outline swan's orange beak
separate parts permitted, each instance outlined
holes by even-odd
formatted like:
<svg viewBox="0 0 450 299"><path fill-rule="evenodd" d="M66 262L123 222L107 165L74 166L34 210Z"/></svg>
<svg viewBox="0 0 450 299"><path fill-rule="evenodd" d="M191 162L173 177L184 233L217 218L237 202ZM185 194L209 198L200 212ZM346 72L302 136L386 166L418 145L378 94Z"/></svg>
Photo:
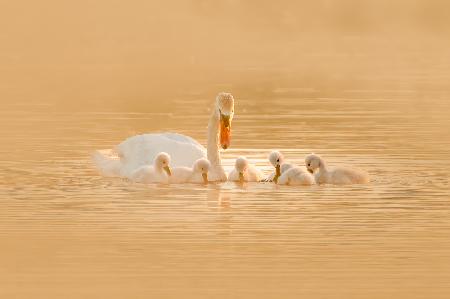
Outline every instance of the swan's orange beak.
<svg viewBox="0 0 450 299"><path fill-rule="evenodd" d="M231 125L230 116L225 115L221 114L220 117L220 144L223 149L226 149L230 147L231 139Z"/></svg>

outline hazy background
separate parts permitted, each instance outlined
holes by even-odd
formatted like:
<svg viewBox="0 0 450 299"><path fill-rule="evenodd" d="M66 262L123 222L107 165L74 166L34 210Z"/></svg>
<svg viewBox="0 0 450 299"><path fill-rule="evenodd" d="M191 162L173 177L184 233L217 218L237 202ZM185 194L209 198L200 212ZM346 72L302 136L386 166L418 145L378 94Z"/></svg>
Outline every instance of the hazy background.
<svg viewBox="0 0 450 299"><path fill-rule="evenodd" d="M413 89L418 92L423 89L448 90L447 82L434 82L424 77L432 72L434 76L448 75L449 69L450 4L446 1L431 0L361 1L353 0L283 1L238 1L234 0L214 1L199 0L187 1L18 1L0 2L0 101L6 101L63 103L65 107L80 108L80 102L105 107L105 100L111 106L118 105L122 108L152 109L146 101L171 97L179 93L193 93L211 90L211 95L222 89L238 92L269 92L281 82L285 85L306 86L324 95L348 89L387 87L394 90ZM401 73L405 66L414 66L414 73ZM390 78L400 74L407 79L391 82ZM424 80L410 82L409 77L423 76ZM382 82L376 82L367 77L382 78Z"/></svg>
<svg viewBox="0 0 450 299"><path fill-rule="evenodd" d="M450 290L450 39L450 1L322 1L38 1L0 0L0 298L409 298L449 298ZM218 91L231 91L236 99L231 148L222 153L224 167L230 171L237 156L245 155L267 174L271 169L266 158L269 151L280 148L292 164L303 165L306 153L321 153L331 165L355 165L369 172L372 180L368 185L295 187L258 183L241 186L230 183L202 185L154 186L100 176L89 159L94 150L111 148L128 137L145 132L172 131L188 135L206 145L206 128L213 100Z"/></svg>

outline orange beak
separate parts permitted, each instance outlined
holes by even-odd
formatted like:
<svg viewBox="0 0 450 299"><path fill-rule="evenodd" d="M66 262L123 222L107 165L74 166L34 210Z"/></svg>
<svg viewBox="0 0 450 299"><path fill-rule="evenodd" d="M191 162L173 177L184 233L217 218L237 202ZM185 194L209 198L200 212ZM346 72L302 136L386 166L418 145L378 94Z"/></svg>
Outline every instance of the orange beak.
<svg viewBox="0 0 450 299"><path fill-rule="evenodd" d="M230 117L222 114L220 116L220 144L223 149L226 149L230 147L231 139L231 126Z"/></svg>
<svg viewBox="0 0 450 299"><path fill-rule="evenodd" d="M280 165L277 165L276 167L276 171L275 175L273 179L274 182L277 183L278 179L281 175L281 172Z"/></svg>

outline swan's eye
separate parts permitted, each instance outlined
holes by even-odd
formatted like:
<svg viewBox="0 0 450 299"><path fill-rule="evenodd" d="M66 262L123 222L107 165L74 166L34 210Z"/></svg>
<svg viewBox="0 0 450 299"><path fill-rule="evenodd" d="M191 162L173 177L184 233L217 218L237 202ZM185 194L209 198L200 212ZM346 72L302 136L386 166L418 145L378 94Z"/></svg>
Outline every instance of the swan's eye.
<svg viewBox="0 0 450 299"><path fill-rule="evenodd" d="M279 162L279 159L277 159L276 162Z"/></svg>

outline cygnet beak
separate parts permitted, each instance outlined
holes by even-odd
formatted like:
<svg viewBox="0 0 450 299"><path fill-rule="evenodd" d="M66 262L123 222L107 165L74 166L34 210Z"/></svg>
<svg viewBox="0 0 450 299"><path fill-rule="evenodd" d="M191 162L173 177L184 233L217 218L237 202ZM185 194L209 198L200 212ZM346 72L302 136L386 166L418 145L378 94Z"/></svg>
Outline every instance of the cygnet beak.
<svg viewBox="0 0 450 299"><path fill-rule="evenodd" d="M312 174L315 172L311 169L309 168L308 168L307 167L307 171Z"/></svg>
<svg viewBox="0 0 450 299"><path fill-rule="evenodd" d="M281 168L279 164L275 167L276 170L275 175L273 179L273 180L276 184L278 179L281 175Z"/></svg>
<svg viewBox="0 0 450 299"><path fill-rule="evenodd" d="M171 176L171 171L169 166L165 166L163 169L165 170L168 176Z"/></svg>
<svg viewBox="0 0 450 299"><path fill-rule="evenodd" d="M202 173L203 180L206 185L208 182L208 180L207 173Z"/></svg>
<svg viewBox="0 0 450 299"><path fill-rule="evenodd" d="M244 182L244 176L243 172L239 172L239 182L242 183Z"/></svg>

